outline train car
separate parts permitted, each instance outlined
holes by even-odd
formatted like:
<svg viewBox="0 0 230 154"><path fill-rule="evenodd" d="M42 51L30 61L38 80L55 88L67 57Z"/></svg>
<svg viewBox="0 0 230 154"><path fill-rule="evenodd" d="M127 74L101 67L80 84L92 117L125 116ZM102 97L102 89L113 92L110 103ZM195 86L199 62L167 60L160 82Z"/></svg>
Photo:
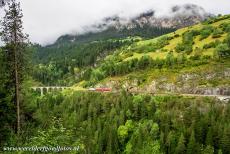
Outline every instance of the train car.
<svg viewBox="0 0 230 154"><path fill-rule="evenodd" d="M113 90L110 88L96 88L95 91L102 92L111 92Z"/></svg>
<svg viewBox="0 0 230 154"><path fill-rule="evenodd" d="M92 91L96 91L96 89L94 88L90 88L87 90Z"/></svg>

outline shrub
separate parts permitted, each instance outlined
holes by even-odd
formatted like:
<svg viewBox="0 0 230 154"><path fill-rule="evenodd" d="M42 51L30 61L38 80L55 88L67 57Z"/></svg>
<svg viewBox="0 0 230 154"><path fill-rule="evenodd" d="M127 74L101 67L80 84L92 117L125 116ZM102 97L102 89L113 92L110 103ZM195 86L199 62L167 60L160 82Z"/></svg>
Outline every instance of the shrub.
<svg viewBox="0 0 230 154"><path fill-rule="evenodd" d="M200 35L200 31L196 30L192 30L190 33L194 36L196 36Z"/></svg>
<svg viewBox="0 0 230 154"><path fill-rule="evenodd" d="M169 37L168 35L167 40L171 40L175 37L170 36Z"/></svg>
<svg viewBox="0 0 230 154"><path fill-rule="evenodd" d="M230 23L224 23L220 25L220 27L223 31L228 32L230 32Z"/></svg>
<svg viewBox="0 0 230 154"><path fill-rule="evenodd" d="M175 38L179 37L180 35L179 34L175 34L174 37Z"/></svg>
<svg viewBox="0 0 230 154"><path fill-rule="evenodd" d="M161 49L161 52L168 52L168 50L166 49Z"/></svg>
<svg viewBox="0 0 230 154"><path fill-rule="evenodd" d="M229 48L230 48L230 33L228 33L227 38L226 37L225 41Z"/></svg>
<svg viewBox="0 0 230 154"><path fill-rule="evenodd" d="M203 61L204 60L208 60L211 59L211 56L209 55L206 55L202 56Z"/></svg>
<svg viewBox="0 0 230 154"><path fill-rule="evenodd" d="M203 49L215 48L217 45L221 43L219 40L214 41L216 42L212 42L208 44L205 44L203 47Z"/></svg>
<svg viewBox="0 0 230 154"><path fill-rule="evenodd" d="M199 60L201 58L202 54L202 50L200 48L196 48L195 51L194 55L190 57L190 59L195 60Z"/></svg>
<svg viewBox="0 0 230 154"><path fill-rule="evenodd" d="M175 50L176 52L180 52L184 51L186 54L190 54L193 50L192 44L184 44L180 43L176 46Z"/></svg>
<svg viewBox="0 0 230 154"><path fill-rule="evenodd" d="M213 33L212 38L217 38L221 37L221 36L223 33L223 31L219 29L215 29Z"/></svg>
<svg viewBox="0 0 230 154"><path fill-rule="evenodd" d="M172 52L169 52L166 57L166 61L165 62L166 66L172 67L174 64L174 56Z"/></svg>
<svg viewBox="0 0 230 154"><path fill-rule="evenodd" d="M194 45L193 39L193 35L197 35L197 31L190 31L186 32L183 34L182 43L177 44L176 48L175 49L176 52L180 52L183 51L187 53L188 54L190 54L193 50L193 43Z"/></svg>
<svg viewBox="0 0 230 154"><path fill-rule="evenodd" d="M139 53L153 52L164 47L165 46L169 44L169 40L172 38L166 36L162 36L164 37L159 38L156 42L150 43L147 45L137 46L133 46L135 47L131 49L131 51L135 51Z"/></svg>
<svg viewBox="0 0 230 154"><path fill-rule="evenodd" d="M201 35L200 38L200 40L202 40L208 37L211 33L209 30L206 30L202 31L200 35Z"/></svg>
<svg viewBox="0 0 230 154"><path fill-rule="evenodd" d="M184 44L180 43L179 42L175 48L175 51L178 52L184 51L185 49L185 48Z"/></svg>
<svg viewBox="0 0 230 154"><path fill-rule="evenodd" d="M230 24L225 28L225 32L228 32L229 34L230 30Z"/></svg>
<svg viewBox="0 0 230 154"><path fill-rule="evenodd" d="M216 47L216 49L217 53L220 58L225 58L230 56L230 49L226 43L222 43L220 44Z"/></svg>
<svg viewBox="0 0 230 154"><path fill-rule="evenodd" d="M200 40L202 40L210 36L213 31L213 27L211 26L205 26L201 29L200 34Z"/></svg>
<svg viewBox="0 0 230 154"><path fill-rule="evenodd" d="M143 69L151 65L152 61L152 58L150 56L146 55L142 56L140 60L138 62L138 67L139 69Z"/></svg>
<svg viewBox="0 0 230 154"><path fill-rule="evenodd" d="M133 55L133 52L129 52L125 53L123 57L124 59L130 57L134 56Z"/></svg>
<svg viewBox="0 0 230 154"><path fill-rule="evenodd" d="M204 21L204 22L201 23L205 25L207 24L211 24L222 20L230 18L230 15L221 15L223 16L213 17L209 18L209 19Z"/></svg>

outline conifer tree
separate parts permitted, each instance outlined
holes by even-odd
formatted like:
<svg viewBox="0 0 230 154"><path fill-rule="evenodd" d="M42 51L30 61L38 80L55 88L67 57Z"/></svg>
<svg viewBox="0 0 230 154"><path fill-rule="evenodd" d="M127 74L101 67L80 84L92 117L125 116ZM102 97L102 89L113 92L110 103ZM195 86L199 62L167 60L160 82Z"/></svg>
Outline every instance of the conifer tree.
<svg viewBox="0 0 230 154"><path fill-rule="evenodd" d="M222 150L223 154L229 154L230 152L230 127L229 126L225 126L227 127L224 129L223 135L221 140Z"/></svg>
<svg viewBox="0 0 230 154"><path fill-rule="evenodd" d="M6 46L4 50L5 57L7 60L7 69L9 72L10 80L8 86L9 89L13 89L13 95L14 101L17 111L17 125L16 130L19 135L21 124L20 119L20 92L21 84L23 80L23 73L22 73L25 67L25 46L27 38L27 35L23 34L22 17L23 17L21 8L20 7L20 3L15 0L11 0L8 4L8 8L9 9L5 10L5 15L2 22L1 21L2 31L2 39L5 43Z"/></svg>
<svg viewBox="0 0 230 154"><path fill-rule="evenodd" d="M191 134L187 148L187 154L192 154L194 153L198 150L197 147L198 149L195 138L194 131L192 131L192 134Z"/></svg>
<svg viewBox="0 0 230 154"><path fill-rule="evenodd" d="M209 128L208 131L206 138L206 145L208 145L212 146L213 144L213 139L212 128Z"/></svg>
<svg viewBox="0 0 230 154"><path fill-rule="evenodd" d="M219 149L218 152L218 154L223 154L221 149Z"/></svg>
<svg viewBox="0 0 230 154"><path fill-rule="evenodd" d="M185 141L184 136L182 133L179 139L178 144L179 145L177 145L175 153L178 154L184 154L186 149L185 146Z"/></svg>
<svg viewBox="0 0 230 154"><path fill-rule="evenodd" d="M170 131L168 135L166 140L167 152L170 153L174 153L175 147L176 149L176 143L177 145L175 135L173 131Z"/></svg>
<svg viewBox="0 0 230 154"><path fill-rule="evenodd" d="M212 146L208 145L209 146L206 146L204 150L203 149L202 154L214 154L214 148Z"/></svg>

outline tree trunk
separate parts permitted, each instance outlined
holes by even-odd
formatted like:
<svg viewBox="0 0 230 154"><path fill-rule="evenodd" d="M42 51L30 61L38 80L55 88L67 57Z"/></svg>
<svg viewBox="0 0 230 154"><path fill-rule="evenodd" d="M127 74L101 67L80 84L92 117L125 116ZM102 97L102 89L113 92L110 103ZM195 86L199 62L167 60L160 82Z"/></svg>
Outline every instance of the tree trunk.
<svg viewBox="0 0 230 154"><path fill-rule="evenodd" d="M20 108L19 93L19 88L18 73L18 65L16 53L16 48L14 48L14 64L15 80L15 100L17 108L17 134L20 134Z"/></svg>

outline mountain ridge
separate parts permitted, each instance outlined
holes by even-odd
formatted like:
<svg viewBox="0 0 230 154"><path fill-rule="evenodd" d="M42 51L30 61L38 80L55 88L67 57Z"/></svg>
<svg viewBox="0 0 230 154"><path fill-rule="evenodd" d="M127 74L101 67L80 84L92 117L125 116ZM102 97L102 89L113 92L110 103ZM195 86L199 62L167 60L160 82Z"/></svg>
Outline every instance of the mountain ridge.
<svg viewBox="0 0 230 154"><path fill-rule="evenodd" d="M119 30L125 27L132 28L137 26L137 25L141 27L145 24L150 24L150 25L155 27L170 28L176 28L176 29L196 24L214 15L211 14L206 12L202 7L192 4L186 4L184 5L176 5L171 7L168 15L163 15L159 16L155 15L157 13L153 10L149 10L142 13L141 13L135 17L129 19L127 18L123 18L118 16L110 17L104 19L104 23L99 26L100 27L106 26L111 27L109 26L115 27Z"/></svg>
<svg viewBox="0 0 230 154"><path fill-rule="evenodd" d="M210 17L215 16L211 14L206 12L202 7L192 4L187 4L183 5L176 5L171 7L169 11L170 15L160 16L156 16L156 12L153 10L149 10L139 14L131 18L127 18L116 15L109 17L104 18L101 22L98 23L85 28L86 32L82 34L67 34L59 37L54 44L63 42L73 42L77 41L82 40L82 38L90 40L91 41L103 39L107 39L119 37L138 36L146 38L150 38L155 36L154 30L155 32L158 29L164 29L171 32L177 29L185 27L194 25L209 18ZM105 35L102 38L98 37L99 34ZM96 37L93 39L88 39L90 37ZM146 30L147 28L147 32L145 32ZM163 33L159 34L162 35Z"/></svg>

